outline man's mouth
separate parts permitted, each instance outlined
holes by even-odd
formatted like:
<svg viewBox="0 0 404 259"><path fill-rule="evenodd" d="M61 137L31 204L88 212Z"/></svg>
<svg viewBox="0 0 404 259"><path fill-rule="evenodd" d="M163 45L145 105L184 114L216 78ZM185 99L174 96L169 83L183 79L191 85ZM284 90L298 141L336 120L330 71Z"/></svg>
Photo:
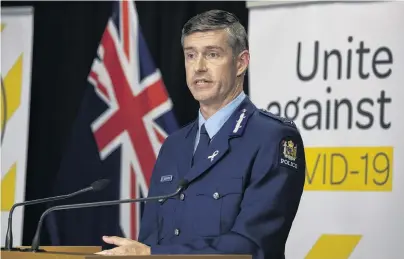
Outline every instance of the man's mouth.
<svg viewBox="0 0 404 259"><path fill-rule="evenodd" d="M194 84L199 85L204 85L212 82L210 80L202 79L198 79L194 81Z"/></svg>

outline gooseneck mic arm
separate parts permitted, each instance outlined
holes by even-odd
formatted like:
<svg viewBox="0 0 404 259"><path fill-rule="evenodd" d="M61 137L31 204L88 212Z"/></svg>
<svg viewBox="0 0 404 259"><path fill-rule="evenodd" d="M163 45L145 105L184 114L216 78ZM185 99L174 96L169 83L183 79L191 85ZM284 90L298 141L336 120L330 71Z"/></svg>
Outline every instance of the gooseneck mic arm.
<svg viewBox="0 0 404 259"><path fill-rule="evenodd" d="M13 245L12 224L12 216L15 209L16 208L20 206L32 205L42 203L59 200L70 198L86 192L93 191L99 191L105 188L105 187L109 182L111 180L106 179L102 179L95 182L91 184L91 186L85 188L75 192L69 194L51 197L16 203L11 207L8 218L8 223L6 235L5 246L5 250L12 250Z"/></svg>
<svg viewBox="0 0 404 259"><path fill-rule="evenodd" d="M186 180L181 180L177 190L173 193L165 195L150 197L135 199L128 199L108 201L97 202L66 205L55 206L48 209L42 214L38 223L35 235L33 239L30 251L36 252L39 251L40 235L41 229L45 216L49 214L50 212L60 210L64 210L95 207L105 206L109 206L127 203L142 202L157 200L165 199L170 198L176 196L183 190L187 187L188 183Z"/></svg>

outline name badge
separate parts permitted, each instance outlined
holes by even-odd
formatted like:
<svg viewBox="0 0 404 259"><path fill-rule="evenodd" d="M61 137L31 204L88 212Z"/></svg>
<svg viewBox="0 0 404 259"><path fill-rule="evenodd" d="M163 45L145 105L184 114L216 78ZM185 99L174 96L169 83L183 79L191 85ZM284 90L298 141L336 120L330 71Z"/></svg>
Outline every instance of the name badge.
<svg viewBox="0 0 404 259"><path fill-rule="evenodd" d="M160 182L171 182L173 178L173 176L171 175L164 175L166 176L161 176Z"/></svg>

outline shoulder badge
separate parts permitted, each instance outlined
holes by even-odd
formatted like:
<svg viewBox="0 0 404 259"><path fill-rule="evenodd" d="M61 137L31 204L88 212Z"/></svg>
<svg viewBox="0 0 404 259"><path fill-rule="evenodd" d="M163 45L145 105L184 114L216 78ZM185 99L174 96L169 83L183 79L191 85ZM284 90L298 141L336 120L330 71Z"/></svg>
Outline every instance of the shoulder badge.
<svg viewBox="0 0 404 259"><path fill-rule="evenodd" d="M293 142L293 140L289 138L286 138L281 141L280 145L280 149L279 149L281 153L280 156L280 160L279 162L281 166L285 166L296 170L298 169L298 165L296 161L297 159L297 144Z"/></svg>
<svg viewBox="0 0 404 259"><path fill-rule="evenodd" d="M274 114L264 109L259 109L260 113L261 113L267 116L277 120L285 124L293 127L296 128L296 127L295 123L291 120L288 119Z"/></svg>

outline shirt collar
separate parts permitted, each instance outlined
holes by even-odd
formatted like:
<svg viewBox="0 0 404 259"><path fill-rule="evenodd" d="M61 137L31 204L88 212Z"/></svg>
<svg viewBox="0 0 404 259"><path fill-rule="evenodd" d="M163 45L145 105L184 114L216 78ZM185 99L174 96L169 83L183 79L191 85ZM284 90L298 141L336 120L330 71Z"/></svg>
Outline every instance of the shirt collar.
<svg viewBox="0 0 404 259"><path fill-rule="evenodd" d="M244 92L242 91L237 97L225 106L218 111L207 120L205 120L199 108L199 131L201 127L205 122L205 126L207 133L208 133L210 138L214 138L213 137L220 129L227 120L244 99L246 96Z"/></svg>

